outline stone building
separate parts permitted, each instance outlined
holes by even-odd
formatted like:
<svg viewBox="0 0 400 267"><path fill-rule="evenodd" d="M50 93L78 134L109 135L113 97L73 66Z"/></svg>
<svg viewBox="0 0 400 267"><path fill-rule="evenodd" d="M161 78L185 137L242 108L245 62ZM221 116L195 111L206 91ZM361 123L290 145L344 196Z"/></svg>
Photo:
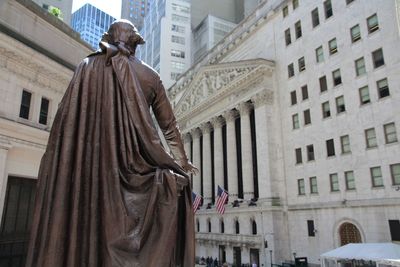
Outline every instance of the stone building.
<svg viewBox="0 0 400 267"><path fill-rule="evenodd" d="M218 258L236 266L256 262L258 267L306 256L309 263L320 264L320 254L350 242L381 242L400 241L400 146L399 142L400 108L400 70L399 1L321 0L273 0L264 2L198 62L182 75L169 92L190 158L201 172L193 178L193 191L204 196L204 204L196 214L197 256ZM227 189L230 195L225 214L219 215L214 208L216 189L218 185Z"/></svg>
<svg viewBox="0 0 400 267"><path fill-rule="evenodd" d="M0 233L0 266L8 266L12 260L14 266L25 266L23 262L32 211L36 180L40 161L46 147L49 131L59 103L69 83L76 65L91 51L90 47L80 39L78 34L61 21L31 1L19 0L6 0L0 2L0 212L1 216Z"/></svg>

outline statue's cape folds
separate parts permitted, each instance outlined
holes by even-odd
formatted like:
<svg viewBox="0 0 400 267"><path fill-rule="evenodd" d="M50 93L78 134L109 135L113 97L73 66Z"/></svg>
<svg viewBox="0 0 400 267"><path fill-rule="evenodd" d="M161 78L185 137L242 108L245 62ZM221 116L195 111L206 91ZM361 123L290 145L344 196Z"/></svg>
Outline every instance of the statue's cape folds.
<svg viewBox="0 0 400 267"><path fill-rule="evenodd" d="M183 191L179 191L176 180L188 180L184 171L164 149L154 126L149 108L135 72L132 60L133 56L126 55L120 46L103 47L103 52L87 58L79 65L63 98L53 123L47 148L41 162L34 214L26 266L31 267L173 267L177 266L188 267L194 266L194 229L190 186L184 187Z"/></svg>

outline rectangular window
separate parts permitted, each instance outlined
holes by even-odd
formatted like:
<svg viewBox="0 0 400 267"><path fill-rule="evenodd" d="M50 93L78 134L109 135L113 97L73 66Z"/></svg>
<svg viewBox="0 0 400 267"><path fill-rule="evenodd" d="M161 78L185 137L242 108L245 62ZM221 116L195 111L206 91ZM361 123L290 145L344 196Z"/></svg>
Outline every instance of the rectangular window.
<svg viewBox="0 0 400 267"><path fill-rule="evenodd" d="M311 12L312 22L313 28L319 25L320 24L319 17L318 8L316 8Z"/></svg>
<svg viewBox="0 0 400 267"><path fill-rule="evenodd" d="M370 99L368 86L363 86L365 87L359 88L360 101L361 105L368 104L366 103L370 103Z"/></svg>
<svg viewBox="0 0 400 267"><path fill-rule="evenodd" d="M367 22L368 32L371 33L372 33L378 30L379 29L379 25L377 15L375 14L367 18Z"/></svg>
<svg viewBox="0 0 400 267"><path fill-rule="evenodd" d="M332 139L328 139L330 140L326 140L326 144L327 154L328 157L336 155L335 154L334 140Z"/></svg>
<svg viewBox="0 0 400 267"><path fill-rule="evenodd" d="M322 110L323 118L327 118L331 116L330 110L329 101L322 103Z"/></svg>
<svg viewBox="0 0 400 267"><path fill-rule="evenodd" d="M305 186L304 179L299 179L297 180L298 186L298 195L305 195Z"/></svg>
<svg viewBox="0 0 400 267"><path fill-rule="evenodd" d="M394 241L400 241L400 220L389 220L389 227L391 236L391 240Z"/></svg>
<svg viewBox="0 0 400 267"><path fill-rule="evenodd" d="M49 100L45 98L42 98L41 101L40 111L39 118L39 123L45 125L47 125L48 116L49 104Z"/></svg>
<svg viewBox="0 0 400 267"><path fill-rule="evenodd" d="M323 76L319 78L320 92L328 91L327 90L327 81L326 76Z"/></svg>
<svg viewBox="0 0 400 267"><path fill-rule="evenodd" d="M319 47L315 50L316 56L316 62L319 63L324 61L323 47L321 46Z"/></svg>
<svg viewBox="0 0 400 267"><path fill-rule="evenodd" d="M337 112L338 114L343 112L347 109L345 107L344 96L340 96L336 98L336 106Z"/></svg>
<svg viewBox="0 0 400 267"><path fill-rule="evenodd" d="M189 17L179 15L175 14L172 14L172 21L185 23L189 22Z"/></svg>
<svg viewBox="0 0 400 267"><path fill-rule="evenodd" d="M315 177L311 177L309 178L310 184L310 192L311 194L315 194L318 193L317 180L317 178Z"/></svg>
<svg viewBox="0 0 400 267"><path fill-rule="evenodd" d="M330 55L332 55L338 52L337 45L337 43L336 38L332 38L334 39L331 39L328 43Z"/></svg>
<svg viewBox="0 0 400 267"><path fill-rule="evenodd" d="M305 61L304 57L302 57L298 59L298 63L299 71L300 72L304 71L306 69L305 66Z"/></svg>
<svg viewBox="0 0 400 267"><path fill-rule="evenodd" d="M346 171L345 174L346 190L354 190L355 188L355 180L353 171Z"/></svg>
<svg viewBox="0 0 400 267"><path fill-rule="evenodd" d="M374 68L377 68L384 65L385 64L384 59L384 57L382 49L381 48L372 52L372 57Z"/></svg>
<svg viewBox="0 0 400 267"><path fill-rule="evenodd" d="M386 78L378 81L377 82L378 94L379 98L381 98L389 96L390 94L388 83L387 79Z"/></svg>
<svg viewBox="0 0 400 267"><path fill-rule="evenodd" d="M181 62L173 61L171 61L171 65L172 69L179 70L183 71L185 67L185 63Z"/></svg>
<svg viewBox="0 0 400 267"><path fill-rule="evenodd" d="M291 39L290 28L289 28L285 30L284 35L285 33L285 39L286 45L287 47L290 43L291 45Z"/></svg>
<svg viewBox="0 0 400 267"><path fill-rule="evenodd" d="M292 123L293 129L298 129L300 125L299 121L299 117L298 114L294 114L293 116L292 114Z"/></svg>
<svg viewBox="0 0 400 267"><path fill-rule="evenodd" d="M180 26L178 25L172 24L171 29L172 31L180 33L185 33L185 28L184 26Z"/></svg>
<svg viewBox="0 0 400 267"><path fill-rule="evenodd" d="M366 146L368 148L372 148L377 147L377 143L375 129L373 128L371 128L366 130L365 129Z"/></svg>
<svg viewBox="0 0 400 267"><path fill-rule="evenodd" d="M295 150L296 164L301 164L302 162L302 155L301 148L296 148Z"/></svg>
<svg viewBox="0 0 400 267"><path fill-rule="evenodd" d="M297 100L296 91L293 91L290 93L291 97L291 105L293 105L297 104Z"/></svg>
<svg viewBox="0 0 400 267"><path fill-rule="evenodd" d="M293 10L295 10L299 5L299 0L292 0Z"/></svg>
<svg viewBox="0 0 400 267"><path fill-rule="evenodd" d="M301 21L300 20L296 22L295 25L295 29L296 39L300 38L302 35Z"/></svg>
<svg viewBox="0 0 400 267"><path fill-rule="evenodd" d="M392 123L394 122L386 124L382 127L384 127L385 140L386 144L393 143L398 141L397 136L395 124L396 123Z"/></svg>
<svg viewBox="0 0 400 267"><path fill-rule="evenodd" d="M314 151L313 145L311 144L312 145L307 145L307 159L308 161L312 161L315 160Z"/></svg>
<svg viewBox="0 0 400 267"><path fill-rule="evenodd" d="M284 6L286 7L283 7L282 11L283 15L283 17L286 17L288 15L289 9L288 11L288 6Z"/></svg>
<svg viewBox="0 0 400 267"><path fill-rule="evenodd" d="M183 51L172 49L171 52L171 56L181 58L185 58L185 52Z"/></svg>
<svg viewBox="0 0 400 267"><path fill-rule="evenodd" d="M332 7L331 0L326 0L324 3L325 18L327 19L333 15L333 11Z"/></svg>
<svg viewBox="0 0 400 267"><path fill-rule="evenodd" d="M337 173L332 173L334 174L330 174L330 184L331 192L335 192L339 191L339 182Z"/></svg>
<svg viewBox="0 0 400 267"><path fill-rule="evenodd" d="M352 43L356 42L362 39L361 38L360 28L358 24L354 26L350 29L350 31Z"/></svg>
<svg viewBox="0 0 400 267"><path fill-rule="evenodd" d="M307 85L305 85L301 87L302 96L302 100L304 100L308 99L308 89Z"/></svg>
<svg viewBox="0 0 400 267"><path fill-rule="evenodd" d="M381 167L373 167L371 168L370 169L372 182L372 186L375 187L383 187L383 180L382 176Z"/></svg>
<svg viewBox="0 0 400 267"><path fill-rule="evenodd" d="M308 236L315 236L314 220L313 222L313 220L307 220Z"/></svg>
<svg viewBox="0 0 400 267"><path fill-rule="evenodd" d="M172 3L172 10L179 12L181 12L189 14L190 12L190 8L186 6L179 5L175 3Z"/></svg>
<svg viewBox="0 0 400 267"><path fill-rule="evenodd" d="M172 35L171 37L171 41L174 43L176 43L184 45L185 43L185 39L184 37Z"/></svg>
<svg viewBox="0 0 400 267"><path fill-rule="evenodd" d="M333 81L333 85L336 86L341 84L342 82L341 76L340 69L338 69L332 72Z"/></svg>
<svg viewBox="0 0 400 267"><path fill-rule="evenodd" d="M360 58L356 60L355 61L356 76L359 76L366 73L366 71L365 62L363 57Z"/></svg>
<svg viewBox="0 0 400 267"><path fill-rule="evenodd" d="M390 165L390 168L392 180L392 184L395 185L400 185L400 163L396 163L398 164L394 164Z"/></svg>
<svg viewBox="0 0 400 267"><path fill-rule="evenodd" d="M351 152L350 143L349 135L345 135L340 137L341 145L341 153L344 154L349 153Z"/></svg>
<svg viewBox="0 0 400 267"><path fill-rule="evenodd" d="M294 76L294 67L293 63L292 63L288 65L288 76L289 78Z"/></svg>
<svg viewBox="0 0 400 267"><path fill-rule="evenodd" d="M23 90L22 95L20 108L20 112L19 117L26 119L30 119L29 118L30 107L32 94L30 92Z"/></svg>
<svg viewBox="0 0 400 267"><path fill-rule="evenodd" d="M311 119L310 110L308 109L303 111L304 119L304 125L312 124L311 123Z"/></svg>

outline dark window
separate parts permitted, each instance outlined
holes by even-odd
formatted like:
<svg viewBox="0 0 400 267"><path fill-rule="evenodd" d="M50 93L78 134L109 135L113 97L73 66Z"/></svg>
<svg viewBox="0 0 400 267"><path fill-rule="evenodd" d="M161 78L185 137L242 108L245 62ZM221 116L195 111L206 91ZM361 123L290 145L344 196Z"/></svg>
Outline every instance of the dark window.
<svg viewBox="0 0 400 267"><path fill-rule="evenodd" d="M375 14L373 15L368 18L367 17L367 22L368 32L371 33L372 33L378 30L379 29L379 25L377 15Z"/></svg>
<svg viewBox="0 0 400 267"><path fill-rule="evenodd" d="M326 76L323 76L319 78L320 89L320 93L321 92L327 91L327 81Z"/></svg>
<svg viewBox="0 0 400 267"><path fill-rule="evenodd" d="M331 116L329 102L328 100L326 103L325 101L322 105L322 108L323 118L326 118Z"/></svg>
<svg viewBox="0 0 400 267"><path fill-rule="evenodd" d="M302 57L298 59L298 63L299 71L300 72L304 71L306 69L305 66L305 61L304 57Z"/></svg>
<svg viewBox="0 0 400 267"><path fill-rule="evenodd" d="M337 43L336 38L331 39L328 43L330 56L331 55L332 55L338 52L337 45Z"/></svg>
<svg viewBox="0 0 400 267"><path fill-rule="evenodd" d="M312 145L307 145L307 159L308 161L312 161L315 160L314 151L313 145L311 144Z"/></svg>
<svg viewBox="0 0 400 267"><path fill-rule="evenodd" d="M314 221L312 220L307 220L308 234L308 236L315 236L315 234Z"/></svg>
<svg viewBox="0 0 400 267"><path fill-rule="evenodd" d="M342 83L341 75L340 70L340 69L338 69L332 72L333 82L334 86L336 86Z"/></svg>
<svg viewBox="0 0 400 267"><path fill-rule="evenodd" d="M296 39L300 38L302 35L301 21L299 21L295 23L295 29Z"/></svg>
<svg viewBox="0 0 400 267"><path fill-rule="evenodd" d="M393 241L400 241L400 220L389 220L389 225L391 237L392 242Z"/></svg>
<svg viewBox="0 0 400 267"><path fill-rule="evenodd" d="M255 220L253 218L252 223L252 234L255 235L257 234L257 224Z"/></svg>
<svg viewBox="0 0 400 267"><path fill-rule="evenodd" d="M318 8L316 8L311 12L312 22L313 27L315 27L319 25L320 24L319 17Z"/></svg>
<svg viewBox="0 0 400 267"><path fill-rule="evenodd" d="M288 65L288 76L289 78L294 76L294 67L293 63L292 63Z"/></svg>
<svg viewBox="0 0 400 267"><path fill-rule="evenodd" d="M297 102L296 91L292 91L291 94L291 104L293 105L297 104Z"/></svg>
<svg viewBox="0 0 400 267"><path fill-rule="evenodd" d="M41 102L40 113L39 119L39 123L42 124L46 125L47 124L48 114L49 104L49 100L45 98L42 98Z"/></svg>
<svg viewBox="0 0 400 267"><path fill-rule="evenodd" d="M224 222L222 219L220 222L220 232L223 233L224 233Z"/></svg>
<svg viewBox="0 0 400 267"><path fill-rule="evenodd" d="M390 95L389 87L388 86L388 82L386 78L378 81L377 80L377 85L379 98L382 98Z"/></svg>
<svg viewBox="0 0 400 267"><path fill-rule="evenodd" d="M29 117L30 107L32 94L31 93L24 90L23 89L22 96L20 110L19 118L20 117L25 119L29 119Z"/></svg>
<svg viewBox="0 0 400 267"><path fill-rule="evenodd" d="M374 68L377 68L385 64L384 59L384 57L382 49L381 48L377 50L376 49L373 53L372 51L372 57Z"/></svg>
<svg viewBox="0 0 400 267"><path fill-rule="evenodd" d="M312 124L311 123L311 119L310 110L308 109L303 112L304 118L304 125Z"/></svg>
<svg viewBox="0 0 400 267"><path fill-rule="evenodd" d="M333 11L332 7L331 0L327 0L324 2L325 18L327 19L333 15Z"/></svg>
<svg viewBox="0 0 400 267"><path fill-rule="evenodd" d="M240 233L240 225L238 220L235 220L235 233L238 234Z"/></svg>
<svg viewBox="0 0 400 267"><path fill-rule="evenodd" d="M345 111L346 109L345 107L344 96L340 96L336 98L336 105L337 113L341 113Z"/></svg>
<svg viewBox="0 0 400 267"><path fill-rule="evenodd" d="M302 96L302 100L304 100L308 99L308 90L307 85L305 85L301 87Z"/></svg>
<svg viewBox="0 0 400 267"><path fill-rule="evenodd" d="M282 12L283 13L283 17L286 17L288 14L288 6L284 6L286 7L283 7Z"/></svg>
<svg viewBox="0 0 400 267"><path fill-rule="evenodd" d="M360 101L361 105L368 104L366 103L370 103L370 99L368 86L363 86L365 87L359 88Z"/></svg>
<svg viewBox="0 0 400 267"><path fill-rule="evenodd" d="M326 140L327 156L330 157L328 156L333 156L335 155L334 140L332 139L328 139L330 140Z"/></svg>
<svg viewBox="0 0 400 267"><path fill-rule="evenodd" d="M295 151L296 160L296 164L298 164L302 163L302 157L301 148L296 148Z"/></svg>
<svg viewBox="0 0 400 267"><path fill-rule="evenodd" d="M299 5L299 0L292 0L293 8L294 11Z"/></svg>
<svg viewBox="0 0 400 267"><path fill-rule="evenodd" d="M290 44L291 44L291 38L290 29L289 27L286 31L285 29L285 38L286 46Z"/></svg>
<svg viewBox="0 0 400 267"><path fill-rule="evenodd" d="M50 9L49 8L49 5L47 4L42 4L42 8L46 10Z"/></svg>
<svg viewBox="0 0 400 267"><path fill-rule="evenodd" d="M196 221L197 232L200 232L200 223L198 219Z"/></svg>
<svg viewBox="0 0 400 267"><path fill-rule="evenodd" d="M208 223L208 232L211 232L211 222L209 218Z"/></svg>

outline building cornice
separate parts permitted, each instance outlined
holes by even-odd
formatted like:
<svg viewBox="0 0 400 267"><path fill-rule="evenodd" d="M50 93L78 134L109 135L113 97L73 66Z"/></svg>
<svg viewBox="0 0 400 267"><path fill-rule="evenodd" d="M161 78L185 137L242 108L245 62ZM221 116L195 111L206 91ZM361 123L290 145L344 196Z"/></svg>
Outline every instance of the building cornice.
<svg viewBox="0 0 400 267"><path fill-rule="evenodd" d="M238 234L215 233L214 233L196 233L195 239L199 243L210 244L217 244L231 246L259 247L263 246L263 239L261 235L246 235L242 234L238 235Z"/></svg>

